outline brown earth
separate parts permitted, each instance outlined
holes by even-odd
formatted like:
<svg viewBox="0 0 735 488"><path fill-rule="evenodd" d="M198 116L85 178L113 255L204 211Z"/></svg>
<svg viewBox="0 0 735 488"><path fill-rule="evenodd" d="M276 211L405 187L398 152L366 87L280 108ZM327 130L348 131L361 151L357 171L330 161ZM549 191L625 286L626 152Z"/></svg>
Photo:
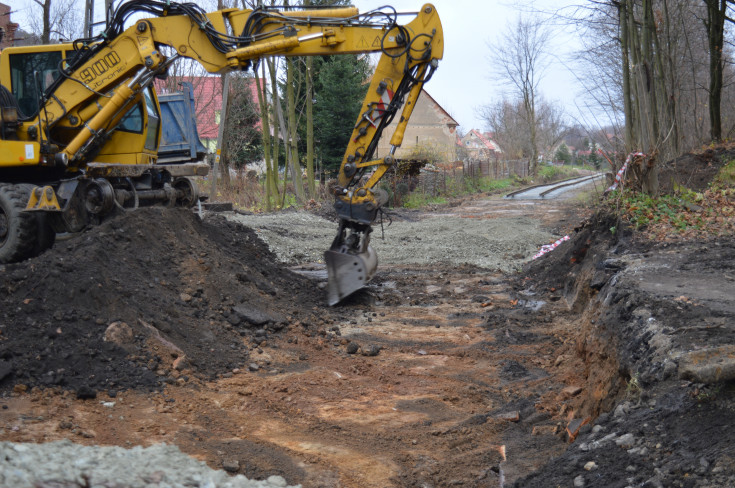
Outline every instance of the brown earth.
<svg viewBox="0 0 735 488"><path fill-rule="evenodd" d="M729 143L703 149L699 151L685 154L673 160L660 164L659 180L661 193L669 193L679 185L695 191L701 191L707 188L724 165L735 159L735 145Z"/></svg>
<svg viewBox="0 0 735 488"><path fill-rule="evenodd" d="M311 487L571 486L581 476L581 486L725 486L735 479L732 440L714 433L731 431L734 393L731 381L707 380L689 366L694 349L706 351L732 343L733 239L656 248L625 231L609 232L620 223L567 202L518 203L465 201L448 212L459 218L486 218L511 212L542 218L546 228L562 235L578 228L571 241L511 276L473 267L399 265L381 268L369 287L335 308L326 307L322 278L309 279L283 268L252 230L211 215L202 222L190 212L154 209L137 211L68 240L36 259L2 268L0 287L3 321L0 330L0 440L35 443L67 438L82 444L127 446L169 442L212 466L260 479L278 473L290 483Z"/></svg>

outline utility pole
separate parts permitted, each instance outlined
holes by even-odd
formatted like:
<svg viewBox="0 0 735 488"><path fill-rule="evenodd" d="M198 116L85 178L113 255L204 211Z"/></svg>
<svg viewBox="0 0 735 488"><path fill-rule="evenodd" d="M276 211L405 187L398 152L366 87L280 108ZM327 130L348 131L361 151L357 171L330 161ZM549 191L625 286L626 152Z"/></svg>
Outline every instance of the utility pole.
<svg viewBox="0 0 735 488"><path fill-rule="evenodd" d="M84 25L84 35L91 38L94 34L95 27L103 24L105 30L108 26L111 5L113 0L104 0L104 12L105 20L103 21L95 22L94 17L95 0L85 0Z"/></svg>
<svg viewBox="0 0 735 488"><path fill-rule="evenodd" d="M93 33L92 33L94 21L94 0L85 0L84 28L84 35L88 37L92 37Z"/></svg>

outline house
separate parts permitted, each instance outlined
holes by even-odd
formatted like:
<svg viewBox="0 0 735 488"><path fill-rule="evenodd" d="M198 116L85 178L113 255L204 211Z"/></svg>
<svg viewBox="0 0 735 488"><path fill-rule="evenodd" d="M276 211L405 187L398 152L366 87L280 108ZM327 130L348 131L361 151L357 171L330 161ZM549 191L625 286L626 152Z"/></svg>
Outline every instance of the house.
<svg viewBox="0 0 735 488"><path fill-rule="evenodd" d="M18 23L12 23L10 17L11 11L11 7L0 2L0 50L12 46L15 38L15 34L19 27Z"/></svg>
<svg viewBox="0 0 735 488"><path fill-rule="evenodd" d="M438 153L443 162L449 162L457 160L456 130L459 125L439 103L424 89L419 96L406 129L402 145L395 153L396 159L410 159L423 149ZM390 140L400 119L400 111L398 112L389 126L385 128L379 141L375 157L380 158L390 154Z"/></svg>
<svg viewBox="0 0 735 488"><path fill-rule="evenodd" d="M482 160L487 161L493 159L497 159L502 153L502 151L497 143L492 139L493 134L489 132L483 133L477 130L473 129L461 139L460 144L464 149L469 159L476 160Z"/></svg>

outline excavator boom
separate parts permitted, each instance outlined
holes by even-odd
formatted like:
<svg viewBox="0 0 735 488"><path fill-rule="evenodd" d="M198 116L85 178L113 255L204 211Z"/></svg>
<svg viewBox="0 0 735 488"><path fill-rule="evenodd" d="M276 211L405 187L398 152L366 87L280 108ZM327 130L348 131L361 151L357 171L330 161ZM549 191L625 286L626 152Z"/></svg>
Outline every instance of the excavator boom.
<svg viewBox="0 0 735 488"><path fill-rule="evenodd" d="M359 116L351 130L350 140L340 167L335 192L335 207L340 220L338 235L325 256L330 279L328 303L334 304L367 283L378 263L369 243L371 227L384 201L375 187L394 162L393 153L402 143L404 131L424 83L429 80L443 55L443 32L437 12L430 3L407 15L388 7L360 14L355 8L302 9L227 9L206 13L197 4L152 0L131 0L119 5L102 34L61 47L38 46L38 53L65 52L56 63L49 55L37 56L26 68L25 92L11 81L22 70L20 51L6 50L0 55L0 80L11 88L0 93L24 100L3 104L2 146L7 156L0 156L0 181L5 172L25 184L45 184L31 192L28 211L49 214L56 230L84 225L87 221L102 218L102 210L114 207L113 203L142 195L147 199L191 203L196 192L180 178L187 176L186 169L161 169L156 153L160 136L156 114L157 100L150 86L180 57L194 60L210 73L247 69L269 56L300 56L381 53ZM382 158L374 158L381 133L397 117L398 123L392 135L390 153ZM35 85L37 97L26 100ZM15 110L15 119L6 116Z"/></svg>

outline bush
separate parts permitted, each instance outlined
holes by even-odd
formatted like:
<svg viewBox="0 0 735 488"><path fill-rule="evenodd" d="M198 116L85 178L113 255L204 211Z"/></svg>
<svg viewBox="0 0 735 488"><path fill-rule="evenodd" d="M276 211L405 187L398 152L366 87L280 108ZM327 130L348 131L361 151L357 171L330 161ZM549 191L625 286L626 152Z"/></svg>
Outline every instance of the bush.
<svg viewBox="0 0 735 488"><path fill-rule="evenodd" d="M414 192L405 197L403 201L403 205L405 208L414 209L423 207L429 205L438 205L447 203L446 198L439 196L433 196L420 192Z"/></svg>
<svg viewBox="0 0 735 488"><path fill-rule="evenodd" d="M540 167L539 174L539 178L544 182L549 182L571 177L578 176L577 170L569 167L545 166Z"/></svg>

